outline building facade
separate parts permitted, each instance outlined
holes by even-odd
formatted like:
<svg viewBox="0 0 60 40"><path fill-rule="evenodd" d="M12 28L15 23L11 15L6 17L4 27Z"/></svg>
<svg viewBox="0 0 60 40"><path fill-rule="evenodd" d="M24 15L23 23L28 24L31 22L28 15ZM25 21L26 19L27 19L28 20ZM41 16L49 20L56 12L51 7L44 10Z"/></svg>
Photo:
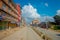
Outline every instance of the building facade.
<svg viewBox="0 0 60 40"><path fill-rule="evenodd" d="M0 0L0 29L6 29L4 28L15 27L19 25L17 25L18 21L19 20L21 19L17 19L20 17L18 13L18 11L16 7L16 3L15 5L14 2L11 0ZM14 25L16 26L13 26Z"/></svg>
<svg viewBox="0 0 60 40"><path fill-rule="evenodd" d="M32 26L39 26L37 25L41 22L37 19L34 19L31 23Z"/></svg>

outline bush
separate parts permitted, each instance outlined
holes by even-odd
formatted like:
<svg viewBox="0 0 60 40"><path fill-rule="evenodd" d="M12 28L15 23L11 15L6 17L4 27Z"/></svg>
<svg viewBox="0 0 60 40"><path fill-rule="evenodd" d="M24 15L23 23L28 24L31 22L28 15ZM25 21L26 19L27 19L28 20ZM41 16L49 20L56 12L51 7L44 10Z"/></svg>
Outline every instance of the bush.
<svg viewBox="0 0 60 40"><path fill-rule="evenodd" d="M60 25L56 25L55 27L54 25L54 30L60 30Z"/></svg>
<svg viewBox="0 0 60 40"><path fill-rule="evenodd" d="M2 26L0 26L0 30L2 30Z"/></svg>
<svg viewBox="0 0 60 40"><path fill-rule="evenodd" d="M4 26L0 26L0 30L5 30L7 28Z"/></svg>

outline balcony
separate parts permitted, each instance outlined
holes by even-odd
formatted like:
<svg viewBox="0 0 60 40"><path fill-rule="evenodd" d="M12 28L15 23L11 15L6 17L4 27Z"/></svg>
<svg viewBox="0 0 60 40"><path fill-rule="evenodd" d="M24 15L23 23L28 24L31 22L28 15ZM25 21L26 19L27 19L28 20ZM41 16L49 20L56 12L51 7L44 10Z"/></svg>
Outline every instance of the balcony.
<svg viewBox="0 0 60 40"><path fill-rule="evenodd" d="M18 13L18 11L13 7L11 3L9 4L7 4L9 3L4 0L1 1L10 8L11 8L11 11L12 9L15 13L16 14L19 16Z"/></svg>
<svg viewBox="0 0 60 40"><path fill-rule="evenodd" d="M18 22L18 20L11 17L6 17L6 19L10 19L8 20Z"/></svg>
<svg viewBox="0 0 60 40"><path fill-rule="evenodd" d="M18 20L18 17L14 16L16 15L11 13L6 12L6 10L4 10L0 9L0 11L5 12L3 13L7 13L5 14L13 17L10 17L15 19Z"/></svg>

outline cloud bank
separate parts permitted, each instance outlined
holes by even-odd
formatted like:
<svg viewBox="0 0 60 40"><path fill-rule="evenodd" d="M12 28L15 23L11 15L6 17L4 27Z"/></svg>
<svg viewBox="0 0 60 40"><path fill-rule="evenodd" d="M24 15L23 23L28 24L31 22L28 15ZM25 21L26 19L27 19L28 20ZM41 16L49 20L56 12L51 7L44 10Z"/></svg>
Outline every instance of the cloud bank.
<svg viewBox="0 0 60 40"><path fill-rule="evenodd" d="M22 9L22 16L28 17L31 18L39 18L41 16L37 13L37 9L35 8L30 4L29 5L25 5Z"/></svg>
<svg viewBox="0 0 60 40"><path fill-rule="evenodd" d="M57 10L57 14L55 14L60 16L60 10Z"/></svg>
<svg viewBox="0 0 60 40"><path fill-rule="evenodd" d="M35 9L31 4L27 4L29 5L25 5L23 6L21 12L22 10L22 15L25 19L27 23L32 23L30 22L36 18L40 20L42 22L44 22L49 21L54 22L54 21L53 17L47 16L47 20L46 21L46 16L42 16L44 17L40 16L40 15L37 11L36 7ZM49 4L45 3L46 6L49 6L47 5Z"/></svg>
<svg viewBox="0 0 60 40"><path fill-rule="evenodd" d="M22 8L22 15L26 20L26 21L30 22L29 21L36 18L40 18L40 15L38 13L36 8L35 8L30 4L26 5L25 4Z"/></svg>
<svg viewBox="0 0 60 40"><path fill-rule="evenodd" d="M41 22L54 22L54 18L50 16L43 16L45 17L41 17Z"/></svg>

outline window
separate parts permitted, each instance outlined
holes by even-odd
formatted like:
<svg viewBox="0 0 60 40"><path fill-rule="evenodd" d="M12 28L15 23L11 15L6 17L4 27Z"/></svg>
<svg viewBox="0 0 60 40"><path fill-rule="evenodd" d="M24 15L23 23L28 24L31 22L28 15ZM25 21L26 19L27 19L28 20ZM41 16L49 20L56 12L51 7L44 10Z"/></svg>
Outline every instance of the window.
<svg viewBox="0 0 60 40"><path fill-rule="evenodd" d="M6 13L2 13L2 18L5 19L6 17Z"/></svg>
<svg viewBox="0 0 60 40"><path fill-rule="evenodd" d="M4 12L3 11L1 15L4 15L5 17L6 13Z"/></svg>
<svg viewBox="0 0 60 40"><path fill-rule="evenodd" d="M0 12L0 17L2 13L3 12Z"/></svg>
<svg viewBox="0 0 60 40"><path fill-rule="evenodd" d="M2 17L2 12L0 12L0 20L4 19Z"/></svg>
<svg viewBox="0 0 60 40"><path fill-rule="evenodd" d="M8 4L10 4L10 0L8 0Z"/></svg>
<svg viewBox="0 0 60 40"><path fill-rule="evenodd" d="M11 11L10 7L8 10L9 14Z"/></svg>
<svg viewBox="0 0 60 40"><path fill-rule="evenodd" d="M6 5L4 3L2 9L4 9L5 11Z"/></svg>

